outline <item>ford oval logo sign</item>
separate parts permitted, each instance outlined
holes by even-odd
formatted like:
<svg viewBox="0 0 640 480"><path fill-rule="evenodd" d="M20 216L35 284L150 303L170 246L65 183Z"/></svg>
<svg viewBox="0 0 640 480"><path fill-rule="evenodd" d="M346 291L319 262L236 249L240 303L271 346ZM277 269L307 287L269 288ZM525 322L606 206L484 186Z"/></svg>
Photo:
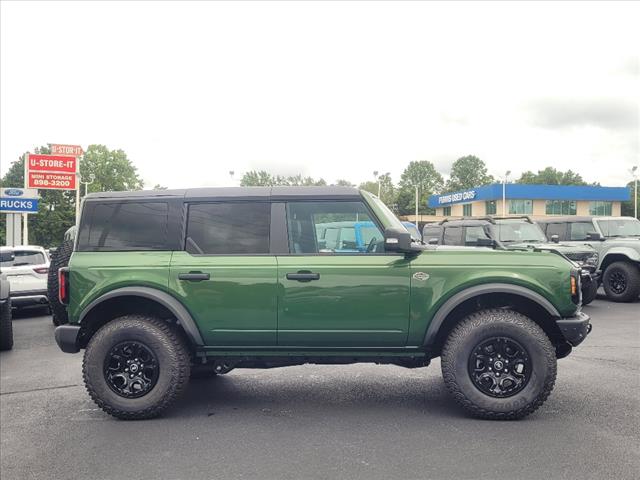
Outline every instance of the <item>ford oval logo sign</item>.
<svg viewBox="0 0 640 480"><path fill-rule="evenodd" d="M10 188L4 190L5 195L12 196L22 196L24 192L23 191L23 190L15 188Z"/></svg>

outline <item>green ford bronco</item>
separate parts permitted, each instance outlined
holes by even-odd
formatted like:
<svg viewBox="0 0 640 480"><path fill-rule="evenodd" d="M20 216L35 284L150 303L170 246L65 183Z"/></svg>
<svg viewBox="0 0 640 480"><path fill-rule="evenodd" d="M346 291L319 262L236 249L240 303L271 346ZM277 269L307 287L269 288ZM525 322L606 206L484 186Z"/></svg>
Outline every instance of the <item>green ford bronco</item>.
<svg viewBox="0 0 640 480"><path fill-rule="evenodd" d="M414 368L428 365L432 358L440 357L444 381L455 400L474 416L495 419L518 419L536 410L550 394L556 378L556 360L569 354L591 332L589 317L581 312L580 269L553 251L449 250L416 242L389 209L374 195L348 187L254 187L99 193L86 196L70 265L59 270L59 298L67 307L68 323L55 328L55 339L62 350L73 354L84 348L83 376L89 395L105 412L123 419L149 418L165 410L183 391L190 376L224 374L235 368L267 368L306 364L343 364L369 362ZM348 243L331 246L317 242L318 224L370 221L365 249Z"/></svg>

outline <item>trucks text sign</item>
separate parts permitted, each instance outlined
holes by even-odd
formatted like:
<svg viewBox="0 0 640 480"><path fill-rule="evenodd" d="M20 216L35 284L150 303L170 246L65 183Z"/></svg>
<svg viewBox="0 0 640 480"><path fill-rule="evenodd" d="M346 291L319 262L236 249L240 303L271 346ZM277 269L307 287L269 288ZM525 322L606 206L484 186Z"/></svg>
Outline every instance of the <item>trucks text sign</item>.
<svg viewBox="0 0 640 480"><path fill-rule="evenodd" d="M2 188L0 191L0 212L5 213L37 213L38 207L38 195L37 190L18 188Z"/></svg>
<svg viewBox="0 0 640 480"><path fill-rule="evenodd" d="M75 173L76 169L77 159L74 157L54 155L48 155L33 154L29 155L28 168L29 172L54 172Z"/></svg>

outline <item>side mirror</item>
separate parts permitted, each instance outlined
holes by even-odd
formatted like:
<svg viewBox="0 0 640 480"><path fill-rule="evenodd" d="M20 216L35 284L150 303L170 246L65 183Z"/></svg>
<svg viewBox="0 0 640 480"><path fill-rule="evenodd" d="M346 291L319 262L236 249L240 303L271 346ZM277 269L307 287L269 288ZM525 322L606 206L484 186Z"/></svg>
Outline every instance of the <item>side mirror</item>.
<svg viewBox="0 0 640 480"><path fill-rule="evenodd" d="M439 243L439 239L434 237L435 238L430 238L427 243L430 245L438 245Z"/></svg>
<svg viewBox="0 0 640 480"><path fill-rule="evenodd" d="M604 239L600 233L596 232L590 232L588 233L587 234L587 240L594 241L600 241L604 240Z"/></svg>
<svg viewBox="0 0 640 480"><path fill-rule="evenodd" d="M394 252L412 252L411 246L412 238L410 233L406 229L394 228L387 228L384 232L384 239L385 251Z"/></svg>
<svg viewBox="0 0 640 480"><path fill-rule="evenodd" d="M476 242L476 245L480 247L495 247L495 242L493 239L487 238L478 238Z"/></svg>
<svg viewBox="0 0 640 480"><path fill-rule="evenodd" d="M552 235L551 236L551 242L558 243L559 243L559 235L555 234L554 234Z"/></svg>

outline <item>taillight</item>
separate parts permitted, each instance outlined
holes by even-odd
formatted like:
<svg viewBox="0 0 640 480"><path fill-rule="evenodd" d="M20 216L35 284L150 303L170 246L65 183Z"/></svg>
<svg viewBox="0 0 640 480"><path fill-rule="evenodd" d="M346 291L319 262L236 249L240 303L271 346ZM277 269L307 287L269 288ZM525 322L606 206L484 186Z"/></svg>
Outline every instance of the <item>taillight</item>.
<svg viewBox="0 0 640 480"><path fill-rule="evenodd" d="M46 267L42 267L38 268L35 268L33 269L36 273L41 274L47 274L49 269Z"/></svg>
<svg viewBox="0 0 640 480"><path fill-rule="evenodd" d="M59 288L58 295L60 303L64 304L64 305L68 304L69 288L68 274L69 272L68 267L63 267L58 270L58 280Z"/></svg>

